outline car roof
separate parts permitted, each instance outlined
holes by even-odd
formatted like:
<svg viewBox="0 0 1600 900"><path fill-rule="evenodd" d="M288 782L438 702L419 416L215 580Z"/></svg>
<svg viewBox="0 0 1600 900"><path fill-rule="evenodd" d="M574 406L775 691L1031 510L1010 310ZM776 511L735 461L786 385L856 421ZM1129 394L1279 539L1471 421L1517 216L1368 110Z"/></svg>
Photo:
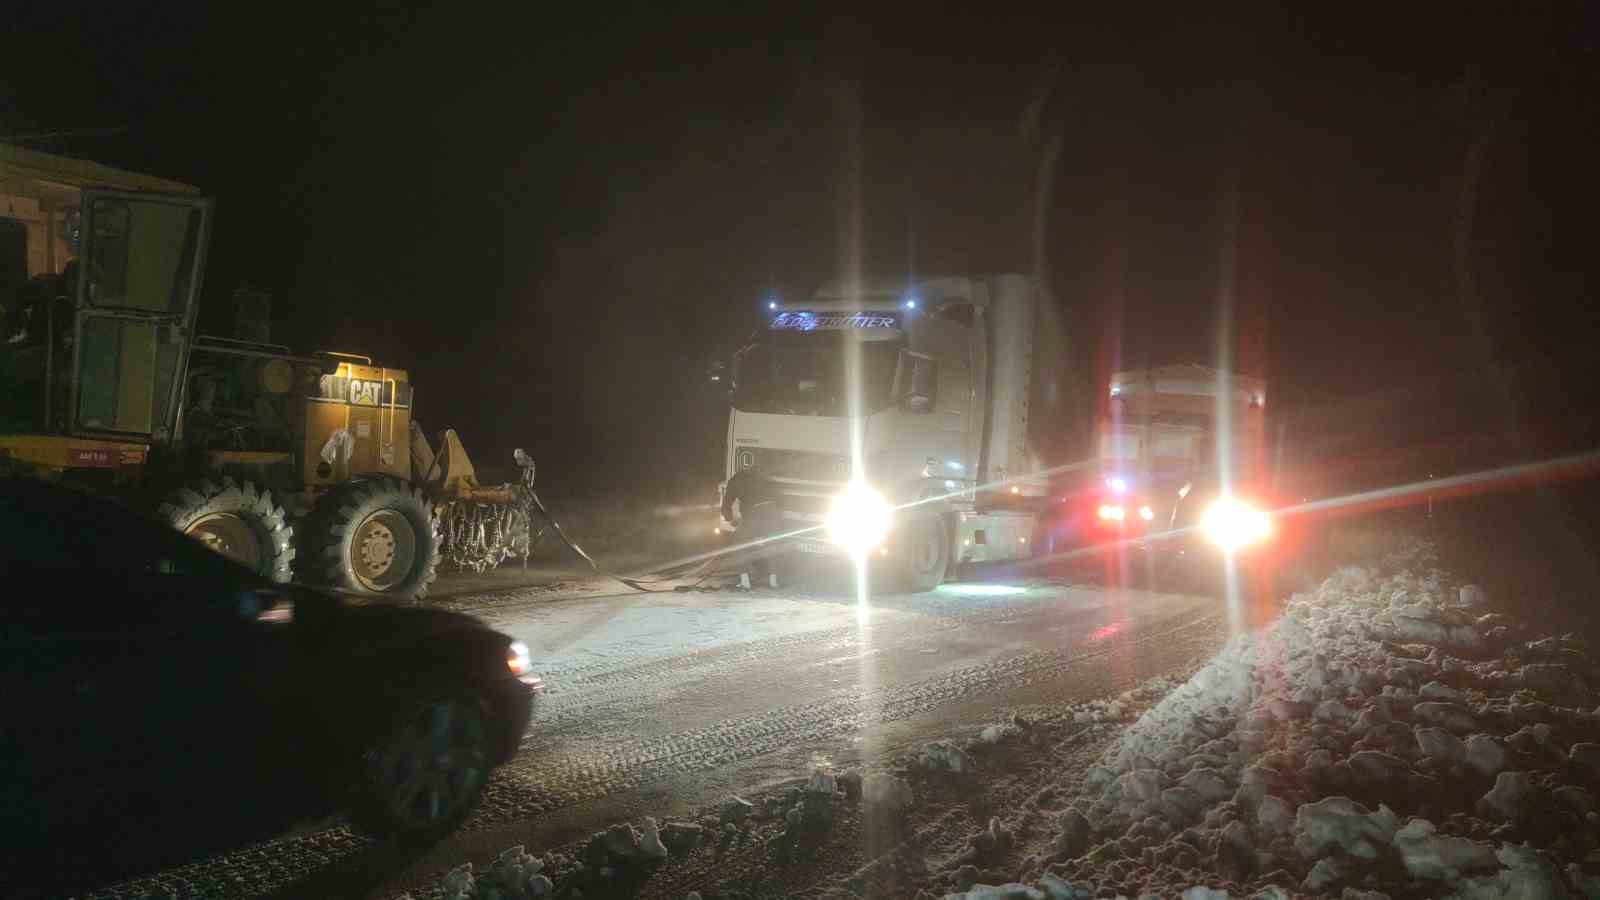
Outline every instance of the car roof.
<svg viewBox="0 0 1600 900"><path fill-rule="evenodd" d="M96 530L108 526L114 529L141 529L150 537L159 539L171 536L171 546L189 548L204 554L213 553L196 542L191 541L157 520L110 498L94 494L79 488L27 477L12 476L0 479L0 513L11 512L19 513L21 518L32 516L83 521L92 519ZM260 575L219 554L214 554L223 569L231 569L234 575L246 580L262 580Z"/></svg>

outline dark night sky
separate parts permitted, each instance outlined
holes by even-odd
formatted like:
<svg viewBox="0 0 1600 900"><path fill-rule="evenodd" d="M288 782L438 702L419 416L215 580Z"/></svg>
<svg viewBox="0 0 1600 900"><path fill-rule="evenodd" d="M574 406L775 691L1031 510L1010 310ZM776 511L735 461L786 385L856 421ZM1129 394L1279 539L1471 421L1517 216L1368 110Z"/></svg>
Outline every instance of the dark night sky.
<svg viewBox="0 0 1600 900"><path fill-rule="evenodd" d="M890 274L1033 268L1033 199L1044 192L1043 263L1072 326L1084 368L1210 358L1223 272L1234 272L1234 329L1241 366L1267 374L1294 401L1320 402L1409 379L1534 358L1583 367L1600 332L1590 288L1599 192L1594 34L1580 4L1485 14L1460 5L1376 16L1347 10L1222 23L1150 15L1116 22L900 14L861 19L824 17L808 7L705 15L648 7L579 19L450 4L431 10L372 13L332 3L312 17L256 7L248 23L172 3L94 12L26 3L5 38L0 135L115 128L117 133L35 141L30 145L192 181L219 198L208 287L211 323L241 280L273 290L282 338L300 347L358 351L412 369L426 426L456 425L482 463L522 443L541 460L543 476L572 484L714 482L723 426L699 379L709 354L732 347L769 289L797 298L859 253L870 270Z"/></svg>

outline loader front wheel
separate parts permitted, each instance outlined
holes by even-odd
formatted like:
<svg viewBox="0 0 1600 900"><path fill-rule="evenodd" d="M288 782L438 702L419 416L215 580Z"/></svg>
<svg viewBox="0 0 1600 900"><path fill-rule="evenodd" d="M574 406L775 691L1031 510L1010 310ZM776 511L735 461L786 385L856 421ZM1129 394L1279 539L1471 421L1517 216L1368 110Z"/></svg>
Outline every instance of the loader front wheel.
<svg viewBox="0 0 1600 900"><path fill-rule="evenodd" d="M431 506L420 491L395 478L364 478L340 485L320 498L302 528L302 577L309 581L346 590L419 599L424 597L435 578L440 556L440 544Z"/></svg>
<svg viewBox="0 0 1600 900"><path fill-rule="evenodd" d="M249 481L238 482L228 476L217 479L204 479L175 491L157 509L158 517L186 536L276 582L289 582L294 554L292 527L287 524L284 509L275 503L270 492Z"/></svg>

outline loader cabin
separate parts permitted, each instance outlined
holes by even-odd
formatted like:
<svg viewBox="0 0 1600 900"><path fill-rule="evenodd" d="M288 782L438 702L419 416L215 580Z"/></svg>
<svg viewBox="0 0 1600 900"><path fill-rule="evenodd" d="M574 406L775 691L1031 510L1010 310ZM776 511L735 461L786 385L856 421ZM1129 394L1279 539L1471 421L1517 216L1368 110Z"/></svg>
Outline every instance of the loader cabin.
<svg viewBox="0 0 1600 900"><path fill-rule="evenodd" d="M0 457L50 468L65 466L113 467L143 462L142 447L169 439L177 426L178 402L203 261L210 203L193 187L168 180L0 144Z"/></svg>

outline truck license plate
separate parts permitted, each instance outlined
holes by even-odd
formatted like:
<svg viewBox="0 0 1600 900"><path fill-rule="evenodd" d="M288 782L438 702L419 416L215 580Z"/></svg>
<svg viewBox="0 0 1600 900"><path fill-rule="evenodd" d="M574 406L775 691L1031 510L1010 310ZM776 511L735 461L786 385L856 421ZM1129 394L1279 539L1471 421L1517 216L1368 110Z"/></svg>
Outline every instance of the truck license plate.
<svg viewBox="0 0 1600 900"><path fill-rule="evenodd" d="M816 554L831 554L835 551L831 544L820 541L801 541L797 543L797 549L801 552Z"/></svg>

